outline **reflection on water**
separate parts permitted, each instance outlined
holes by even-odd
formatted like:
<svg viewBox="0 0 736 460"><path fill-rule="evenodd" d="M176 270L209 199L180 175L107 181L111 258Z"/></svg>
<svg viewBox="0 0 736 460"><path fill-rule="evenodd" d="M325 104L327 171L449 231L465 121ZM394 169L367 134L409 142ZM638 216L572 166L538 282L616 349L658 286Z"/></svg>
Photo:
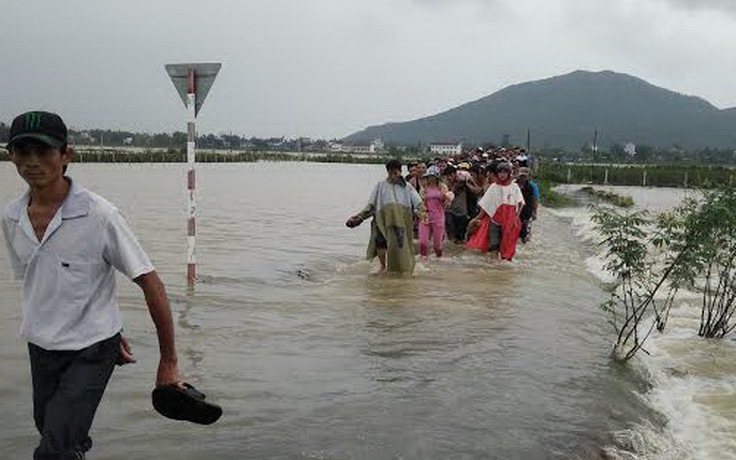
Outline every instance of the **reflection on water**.
<svg viewBox="0 0 736 460"><path fill-rule="evenodd" d="M585 257L567 221L543 212L535 228L535 241L521 249L514 263L489 264L484 257L449 246L446 259L419 263L415 277L367 276L372 266L362 259L369 232L367 224L349 231L344 225L345 218L364 206L372 185L384 175L381 166L258 163L201 165L198 175L198 285L190 292L184 278L186 259L184 165L129 165L73 164L72 176L117 204L132 225L165 280L176 318L181 366L187 377L226 408L220 423L207 428L163 420L152 411L149 398L157 363L157 338L140 294L133 284L121 279L120 304L138 363L116 370L93 431L95 459L162 458L199 459L368 458L373 459L486 458L596 458L613 433L652 416L630 395L638 383L631 374L610 364L607 324L597 306L605 296L585 267ZM16 283L3 280L0 302L0 352L6 377L0 384L5 395L0 446L7 458L27 458L36 439L31 423L30 386L24 345L14 338L20 319ZM0 199L23 187L8 167L0 171Z"/></svg>

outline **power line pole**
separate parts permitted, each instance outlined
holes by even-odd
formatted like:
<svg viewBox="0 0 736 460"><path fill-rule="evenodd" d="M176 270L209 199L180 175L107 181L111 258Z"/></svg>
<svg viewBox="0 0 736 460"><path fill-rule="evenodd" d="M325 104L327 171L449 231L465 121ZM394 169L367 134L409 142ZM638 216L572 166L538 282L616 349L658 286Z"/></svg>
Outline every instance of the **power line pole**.
<svg viewBox="0 0 736 460"><path fill-rule="evenodd" d="M597 127L594 132L594 139L592 149L591 173L591 183L595 183L594 175L594 171L597 151L598 149L598 134Z"/></svg>

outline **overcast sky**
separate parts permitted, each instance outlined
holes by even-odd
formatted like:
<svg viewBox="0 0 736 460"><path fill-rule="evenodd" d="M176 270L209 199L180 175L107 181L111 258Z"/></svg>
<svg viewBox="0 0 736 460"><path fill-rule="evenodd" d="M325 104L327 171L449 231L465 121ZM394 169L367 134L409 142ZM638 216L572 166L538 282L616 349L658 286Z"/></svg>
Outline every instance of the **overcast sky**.
<svg viewBox="0 0 736 460"><path fill-rule="evenodd" d="M164 69L164 64L186 62L222 62L222 69L197 119L199 133L231 133L249 136L342 137L367 126L424 117L488 95L512 84L554 76L577 70L610 70L634 75L662 87L703 98L720 108L736 107L736 0L171 0L129 0L122 2L91 0L1 0L0 53L0 121L7 123L18 113L35 108L60 112L70 126L78 129L94 127L152 132L186 130L186 111Z"/></svg>

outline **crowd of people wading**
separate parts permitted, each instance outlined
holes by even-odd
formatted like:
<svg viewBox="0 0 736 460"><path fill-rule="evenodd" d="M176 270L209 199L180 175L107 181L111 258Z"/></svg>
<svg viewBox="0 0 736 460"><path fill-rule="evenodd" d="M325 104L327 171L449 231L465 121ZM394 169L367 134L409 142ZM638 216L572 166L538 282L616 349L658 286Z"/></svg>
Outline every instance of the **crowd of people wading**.
<svg viewBox="0 0 736 460"><path fill-rule="evenodd" d="M442 257L445 239L465 248L489 253L491 260L513 260L518 242L527 243L531 237L531 222L536 219L539 199L539 188L531 179L533 160L522 147L489 149L475 148L456 156L408 163L406 176L401 161L393 159L386 162L387 177L375 185L366 206L359 212L348 218L346 225L352 229L372 217L367 259L378 258L379 264L372 273L412 273L415 265L415 247L414 240L418 240L420 259L429 258L430 244L435 257Z"/></svg>

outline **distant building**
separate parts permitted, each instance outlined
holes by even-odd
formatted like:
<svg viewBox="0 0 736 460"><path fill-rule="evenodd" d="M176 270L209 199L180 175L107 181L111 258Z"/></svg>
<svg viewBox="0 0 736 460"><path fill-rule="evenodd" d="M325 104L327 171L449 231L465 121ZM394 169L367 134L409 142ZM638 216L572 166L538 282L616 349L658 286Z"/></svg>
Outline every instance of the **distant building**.
<svg viewBox="0 0 736 460"><path fill-rule="evenodd" d="M373 154L380 153L384 147L384 143L379 139L375 139L371 141L358 141L350 143L340 144L333 144L333 152L336 145L340 145L341 149L340 151L350 153Z"/></svg>
<svg viewBox="0 0 736 460"><path fill-rule="evenodd" d="M96 139L91 135L87 132L83 132L79 133L79 137L78 141L82 144L92 144L96 143Z"/></svg>
<svg viewBox="0 0 736 460"><path fill-rule="evenodd" d="M374 153L374 148L372 143L362 143L358 142L344 146L344 151L351 153L361 153L365 154Z"/></svg>
<svg viewBox="0 0 736 460"><path fill-rule="evenodd" d="M441 143L434 143L430 144L430 153L434 155L447 156L458 155L462 153L462 143L450 143L445 142Z"/></svg>

